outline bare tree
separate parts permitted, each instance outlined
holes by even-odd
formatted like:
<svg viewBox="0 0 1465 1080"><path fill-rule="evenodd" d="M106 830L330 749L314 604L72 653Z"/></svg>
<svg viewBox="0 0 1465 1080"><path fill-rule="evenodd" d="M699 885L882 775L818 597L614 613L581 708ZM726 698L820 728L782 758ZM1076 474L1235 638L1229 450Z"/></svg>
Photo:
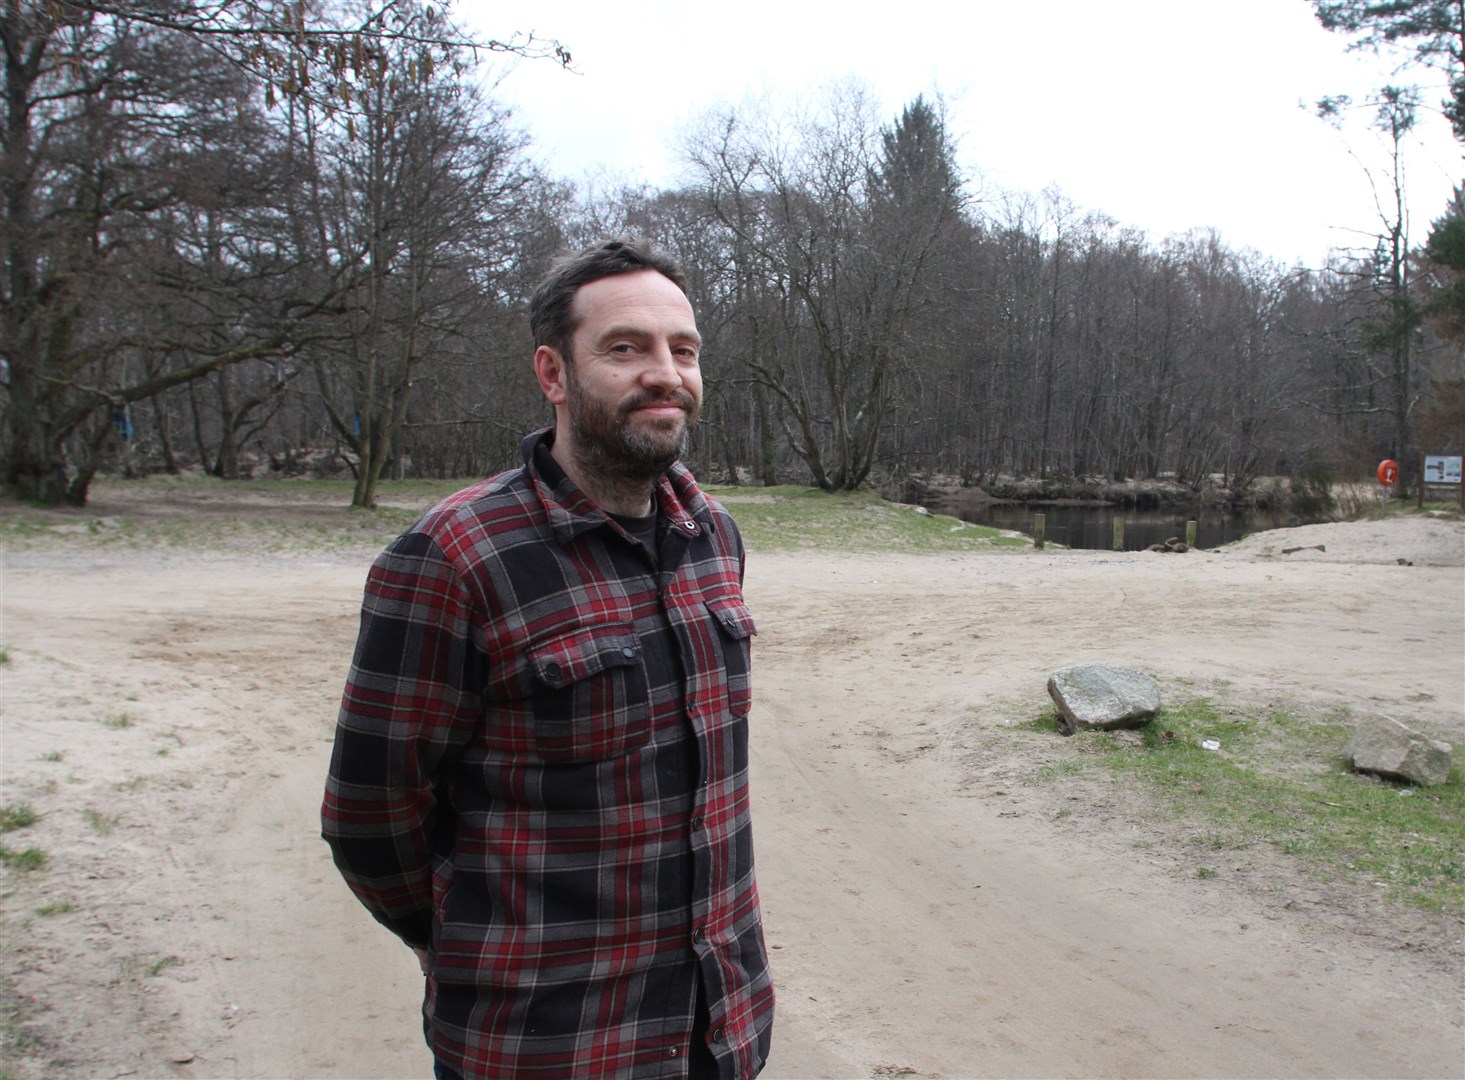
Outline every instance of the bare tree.
<svg viewBox="0 0 1465 1080"><path fill-rule="evenodd" d="M4 363L4 478L14 492L45 502L83 502L116 413L133 403L246 359L286 356L301 347L314 317L340 303L344 280L306 273L308 259L274 208L284 204L280 187L300 181L265 110L273 102L310 100L333 110L386 78L381 54L389 42L411 42L419 60L404 76L419 82L472 46L569 59L560 46L528 39L478 43L466 39L429 6L401 0L361 8L353 23L326 22L311 4L243 0L236 4L143 0L127 3L2 0L0 38L5 58L3 147L0 153L4 273L0 288L0 358Z"/></svg>
<svg viewBox="0 0 1465 1080"><path fill-rule="evenodd" d="M894 400L899 375L909 358L907 334L931 280L931 261L945 230L961 211L961 193L939 112L918 98L893 127L880 130L863 90L851 85L835 90L820 113L785 128L787 142L728 116L687 148L715 219L730 233L728 246L738 264L730 277L743 294L738 315L747 320L740 362L777 402L786 422L786 443L819 486L831 491L857 488L870 477Z"/></svg>
<svg viewBox="0 0 1465 1080"><path fill-rule="evenodd" d="M331 323L333 338L315 348L317 378L332 425L357 462L353 506L373 507L376 485L408 418L414 384L427 363L463 346L478 307L490 302L511 238L521 230L523 212L539 190L524 157L525 139L465 81L451 74L420 82L405 75L424 60L415 46L399 52L393 62L403 76L383 78L311 138L322 179L308 210L325 240L321 253L328 270L345 256L343 313Z"/></svg>

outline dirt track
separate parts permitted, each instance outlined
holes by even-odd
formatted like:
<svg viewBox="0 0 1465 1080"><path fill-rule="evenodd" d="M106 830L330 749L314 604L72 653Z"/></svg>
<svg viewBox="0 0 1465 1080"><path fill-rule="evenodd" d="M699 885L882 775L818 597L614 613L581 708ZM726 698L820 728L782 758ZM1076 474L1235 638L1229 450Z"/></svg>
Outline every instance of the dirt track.
<svg viewBox="0 0 1465 1080"><path fill-rule="evenodd" d="M1065 552L862 559L755 554L747 588L761 629L756 648L755 773L759 871L780 998L770 1077L1011 1076L1465 1076L1460 930L1393 914L1359 921L1311 884L1257 865L1207 882L1109 826L1104 800L1068 803L1063 785L1026 786L1006 754L1003 727L1041 711L1047 672L1078 659L1138 664L1162 682L1223 680L1242 701L1291 700L1406 716L1465 747L1465 529L1456 524L1423 532L1368 533L1388 526L1328 526L1327 552L1270 557L1256 540L1227 555L1164 556ZM368 919L340 884L316 835L316 815L335 708L368 555L113 554L77 546L53 553L9 553L4 566L4 802L28 801L46 816L24 835L51 855L50 870L23 880L6 871L3 975L17 988L26 1054L3 1061L18 1076L428 1077L416 1009L421 984L411 955ZM75 909L40 917L33 909L62 901Z"/></svg>

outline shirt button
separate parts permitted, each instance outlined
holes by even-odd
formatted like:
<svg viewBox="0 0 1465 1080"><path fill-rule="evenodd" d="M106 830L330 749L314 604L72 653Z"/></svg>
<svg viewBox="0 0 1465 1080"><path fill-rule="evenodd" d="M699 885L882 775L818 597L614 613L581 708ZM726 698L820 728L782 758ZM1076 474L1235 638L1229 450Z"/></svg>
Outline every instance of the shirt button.
<svg viewBox="0 0 1465 1080"><path fill-rule="evenodd" d="M560 672L560 668L558 664L554 662L548 662L543 669L543 674L547 681L556 682L559 678Z"/></svg>
<svg viewBox="0 0 1465 1080"><path fill-rule="evenodd" d="M704 928L700 927L695 927L692 933L692 941L695 943L699 943L703 940L704 934Z"/></svg>
<svg viewBox="0 0 1465 1080"><path fill-rule="evenodd" d="M675 1047L671 1047L668 1052L670 1057L674 1058L678 1056L679 1052L679 1048Z"/></svg>
<svg viewBox="0 0 1465 1080"><path fill-rule="evenodd" d="M700 831L703 826L703 819L700 817L693 817L691 824L692 831Z"/></svg>
<svg viewBox="0 0 1465 1080"><path fill-rule="evenodd" d="M712 1041L716 1043L722 1042L724 1034L724 1028L718 1027L712 1032L711 1037Z"/></svg>
<svg viewBox="0 0 1465 1080"><path fill-rule="evenodd" d="M629 646L625 646L622 650L623 655L628 658L634 658L636 655L636 648Z"/></svg>

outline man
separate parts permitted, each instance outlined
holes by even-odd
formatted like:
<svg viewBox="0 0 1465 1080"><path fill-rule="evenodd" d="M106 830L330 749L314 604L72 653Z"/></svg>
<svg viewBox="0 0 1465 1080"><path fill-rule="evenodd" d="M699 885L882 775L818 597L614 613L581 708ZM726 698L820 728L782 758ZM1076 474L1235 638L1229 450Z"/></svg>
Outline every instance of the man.
<svg viewBox="0 0 1465 1080"><path fill-rule="evenodd" d="M323 810L324 835L348 884L375 917L417 951L427 978L424 1019L438 1077L752 1077L769 1051L773 1002L753 866L747 782L750 639L755 628L742 596L743 547L733 521L678 462L701 408L700 340L680 270L642 244L611 242L556 266L531 301L535 375L554 412L554 426L524 440L524 465L454 495L433 509L378 557L368 577L359 638L341 710Z"/></svg>

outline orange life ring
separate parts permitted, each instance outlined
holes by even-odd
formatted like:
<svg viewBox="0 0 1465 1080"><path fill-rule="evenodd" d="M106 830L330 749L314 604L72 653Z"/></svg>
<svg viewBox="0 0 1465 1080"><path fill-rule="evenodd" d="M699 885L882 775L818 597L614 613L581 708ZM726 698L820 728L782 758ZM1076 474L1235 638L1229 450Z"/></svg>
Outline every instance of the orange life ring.
<svg viewBox="0 0 1465 1080"><path fill-rule="evenodd" d="M1380 462L1377 471L1377 478L1380 484L1386 487L1394 486L1398 478L1399 468L1397 462L1391 459L1386 459Z"/></svg>

